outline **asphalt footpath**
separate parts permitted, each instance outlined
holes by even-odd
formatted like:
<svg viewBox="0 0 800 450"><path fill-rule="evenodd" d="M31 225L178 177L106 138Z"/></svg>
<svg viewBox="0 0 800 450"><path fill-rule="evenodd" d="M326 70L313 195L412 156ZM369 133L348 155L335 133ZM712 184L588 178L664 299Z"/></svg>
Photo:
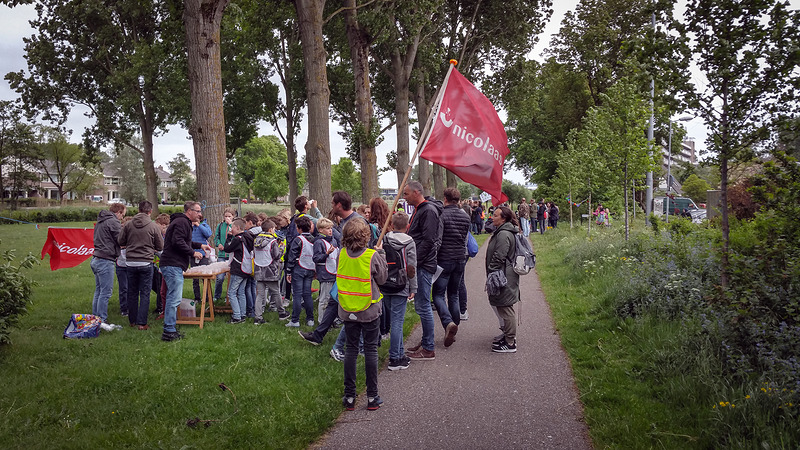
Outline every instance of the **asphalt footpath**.
<svg viewBox="0 0 800 450"><path fill-rule="evenodd" d="M444 331L435 313L436 358L432 361L413 361L407 370L389 371L383 366L379 373L379 393L385 404L377 411L366 411L366 394L359 395L355 411L344 411L333 428L311 447L322 449L387 448L410 449L449 448L491 449L592 449L569 362L556 331L537 276L534 272L520 277L521 303L516 304L519 320L516 353L492 353L491 347L492 338L500 333L497 318L489 305L484 289L486 244L466 266L469 320L461 322L455 343L449 348L443 346ZM405 344L406 348L421 340L421 329L418 325ZM361 381L365 375L362 370L357 375Z"/></svg>

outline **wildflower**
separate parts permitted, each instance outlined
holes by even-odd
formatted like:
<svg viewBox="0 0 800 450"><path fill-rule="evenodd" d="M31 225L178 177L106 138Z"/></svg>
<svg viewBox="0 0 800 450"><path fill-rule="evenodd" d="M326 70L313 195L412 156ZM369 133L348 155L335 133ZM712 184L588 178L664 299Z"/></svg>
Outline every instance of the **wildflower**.
<svg viewBox="0 0 800 450"><path fill-rule="evenodd" d="M745 397L746 399L750 399L752 397L750 395L746 395Z"/></svg>

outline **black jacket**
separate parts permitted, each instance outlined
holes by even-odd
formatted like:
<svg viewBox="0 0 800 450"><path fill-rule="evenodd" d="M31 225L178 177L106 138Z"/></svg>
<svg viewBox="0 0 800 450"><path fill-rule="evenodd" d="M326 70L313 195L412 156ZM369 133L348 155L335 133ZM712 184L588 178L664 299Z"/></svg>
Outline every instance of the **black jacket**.
<svg viewBox="0 0 800 450"><path fill-rule="evenodd" d="M164 239L164 249L160 261L160 267L173 266L180 267L183 271L187 270L190 261L195 249L200 249L203 244L192 242L192 224L188 217L183 213L175 213L170 216L170 223Z"/></svg>
<svg viewBox="0 0 800 450"><path fill-rule="evenodd" d="M457 205L448 205L443 208L441 215L443 230L442 232L441 245L439 249L437 258L439 262L448 261L457 261L461 262L466 260L466 240L471 224L470 218L462 208Z"/></svg>
<svg viewBox="0 0 800 450"><path fill-rule="evenodd" d="M224 246L224 251L228 253L231 258L230 271L231 274L244 278L250 277L252 275L242 272L242 266L245 246L249 252L253 252L254 248L254 240L255 236L249 231L245 231L236 235L229 235Z"/></svg>
<svg viewBox="0 0 800 450"><path fill-rule="evenodd" d="M537 220L541 221L544 220L544 214L547 208L546 207L544 204L539 204L537 212Z"/></svg>
<svg viewBox="0 0 800 450"><path fill-rule="evenodd" d="M442 225L441 212L443 209L443 203L430 197L426 197L426 200L415 207L415 211L411 218L407 234L411 236L415 243L417 252L417 267L432 273L436 272L438 250L441 244L442 234Z"/></svg>

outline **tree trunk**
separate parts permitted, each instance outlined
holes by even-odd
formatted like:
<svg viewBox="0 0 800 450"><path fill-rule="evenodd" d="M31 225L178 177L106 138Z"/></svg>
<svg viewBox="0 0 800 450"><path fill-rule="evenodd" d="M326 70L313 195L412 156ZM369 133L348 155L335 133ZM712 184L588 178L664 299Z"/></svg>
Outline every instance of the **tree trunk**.
<svg viewBox="0 0 800 450"><path fill-rule="evenodd" d="M414 96L414 102L417 113L418 125L421 134L428 119L429 110L425 93L424 74L417 63L417 71L418 76ZM425 192L432 193L431 165L428 161L420 158L418 159L419 169L419 181L422 185ZM420 139L425 138L420 135Z"/></svg>
<svg viewBox="0 0 800 450"><path fill-rule="evenodd" d="M457 188L458 184L458 177L450 171L446 169L445 174L446 172L446 186L448 187ZM442 198L444 197L440 197L438 198Z"/></svg>
<svg viewBox="0 0 800 450"><path fill-rule="evenodd" d="M723 296L727 289L729 282L729 244L730 238L729 234L730 230L729 223L728 198L728 163L727 144L725 140L726 131L723 125L723 151L720 152L720 196L721 218L722 245L720 283L722 288Z"/></svg>
<svg viewBox="0 0 800 450"><path fill-rule="evenodd" d="M153 204L153 208L151 215L154 218L158 216L160 200L158 194L158 185L159 181L154 166L155 165L153 151L153 123L151 110L145 105L138 104L137 107L137 114L139 115L140 129L142 140L142 144L143 168L145 177L146 189L146 199ZM144 93L146 101L150 100L151 95Z"/></svg>
<svg viewBox="0 0 800 450"><path fill-rule="evenodd" d="M443 194L445 187L445 169L439 165L434 163L432 172L433 172L433 192L429 193L436 198L443 198Z"/></svg>
<svg viewBox="0 0 800 450"><path fill-rule="evenodd" d="M628 214L629 212L628 193L627 186L628 188L628 165L627 160L624 167L624 190L625 196L624 194L625 210L625 240L628 241L629 239L629 218Z"/></svg>
<svg viewBox="0 0 800 450"><path fill-rule="evenodd" d="M376 149L372 137L372 127L373 111L371 98L369 74L369 45L367 32L358 24L356 4L356 0L344 0L342 5L348 8L345 13L346 27L355 84L355 100L356 116L358 123L363 129L362 139L359 143L360 151L360 162L362 186L362 203L368 203L371 198L379 196Z"/></svg>
<svg viewBox="0 0 800 450"><path fill-rule="evenodd" d="M228 170L226 150L221 73L220 44L220 26L223 13L230 0L184 0L184 9L183 18L187 40L188 72L192 112L189 133L193 140L196 168L198 201L205 202L204 216L210 224L222 221L224 208L230 205Z"/></svg>
<svg viewBox="0 0 800 450"><path fill-rule="evenodd" d="M395 68L395 73L396 79L394 84L395 100L395 123L397 138L397 146L396 150L397 158L397 178L399 187L405 177L406 170L410 170L409 165L409 92L408 81L403 79Z"/></svg>
<svg viewBox="0 0 800 450"><path fill-rule="evenodd" d="M323 215L328 213L331 195L331 161L329 135L329 110L330 96L326 68L326 53L324 47L324 37L322 32L324 0L295 0L295 6L297 12L301 43L305 65L305 80L308 102L308 139L305 146L308 169L307 177L310 196L317 200Z"/></svg>

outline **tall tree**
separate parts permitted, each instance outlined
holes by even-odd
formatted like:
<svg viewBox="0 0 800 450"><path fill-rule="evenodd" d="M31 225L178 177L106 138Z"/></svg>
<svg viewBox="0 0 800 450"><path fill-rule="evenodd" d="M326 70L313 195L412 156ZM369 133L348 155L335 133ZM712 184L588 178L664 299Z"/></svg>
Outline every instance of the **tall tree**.
<svg viewBox="0 0 800 450"><path fill-rule="evenodd" d="M141 166L141 155L127 147L120 147L110 158L107 164L114 172L119 179L120 183L119 188L119 196L129 201L136 206L141 200L146 200L146 187L143 173L136 168Z"/></svg>
<svg viewBox="0 0 800 450"><path fill-rule="evenodd" d="M154 205L158 205L157 184L153 154L153 136L177 121L184 97L175 93L185 90L184 48L180 39L180 22L169 2L142 1L138 2L112 2L101 0L36 0L38 18L31 21L31 25L38 33L24 40L29 73L13 72L6 75L12 87L20 93L29 115L43 114L44 119L61 123L65 121L73 105L83 105L96 122L84 132L84 146L95 153L109 142L130 147L142 155L144 173L147 183L147 197ZM135 134L141 135L141 146L134 143ZM22 1L4 0L6 4L15 5Z"/></svg>
<svg viewBox="0 0 800 450"><path fill-rule="evenodd" d="M192 200L181 196L186 191L183 186L191 176L191 168L189 159L182 153L178 153L174 158L167 163L170 170L170 174L171 180L176 184L173 193L172 192L173 197L179 200Z"/></svg>
<svg viewBox="0 0 800 450"><path fill-rule="evenodd" d="M719 164L721 180L721 226L723 241L720 281L723 290L728 288L730 235L728 198L729 166L730 162L749 158L753 147L780 131L791 115L797 116L800 91L800 53L796 44L800 41L800 12L789 9L788 2L773 0L690 0L687 6L685 25L680 27L687 45L708 81L704 87L697 87L685 93L691 107L705 122L711 132L707 144L710 152Z"/></svg>
<svg viewBox="0 0 800 450"><path fill-rule="evenodd" d="M225 130L224 107L221 70L220 29L223 13L230 0L184 0L183 18L186 34L188 65L188 75L191 99L191 120L189 131L194 147L198 197L208 205L204 214L210 223L222 222L223 209L230 204L228 164L225 141L226 135Z"/></svg>
<svg viewBox="0 0 800 450"><path fill-rule="evenodd" d="M289 190L287 167L286 150L277 136L262 136L249 141L246 147L249 154L256 156L253 161L253 170L252 190L257 196L265 201L274 201L279 197L285 196Z"/></svg>
<svg viewBox="0 0 800 450"><path fill-rule="evenodd" d="M322 30L325 0L295 0L294 3L297 13L305 72L305 81L308 105L308 139L305 146L308 171L309 192L312 198L322 199L319 204L324 214L329 210L327 199L331 198L331 164L329 130L329 119L330 91L328 85L326 66L327 56L324 46L324 36Z"/></svg>
<svg viewBox="0 0 800 450"><path fill-rule="evenodd" d="M27 189L29 183L35 181L35 175L30 169L36 162L34 152L34 133L33 128L22 120L23 110L16 104L9 101L1 101L0 106L0 192L5 199L5 189L9 188L12 208L16 209L18 194Z"/></svg>
<svg viewBox="0 0 800 450"><path fill-rule="evenodd" d="M82 146L69 143L65 135L57 129L50 127L39 127L35 155L37 165L44 173L52 184L56 186L59 201L64 204L66 194L72 191L88 191L101 175L97 167L92 165Z"/></svg>
<svg viewBox="0 0 800 450"><path fill-rule="evenodd" d="M6 180L4 177L3 169L12 163L12 155L18 150L16 149L20 144L21 132L27 128L27 124L22 121L23 111L18 105L11 101L0 101L0 191L2 194L0 201L4 201L5 197L4 193Z"/></svg>

